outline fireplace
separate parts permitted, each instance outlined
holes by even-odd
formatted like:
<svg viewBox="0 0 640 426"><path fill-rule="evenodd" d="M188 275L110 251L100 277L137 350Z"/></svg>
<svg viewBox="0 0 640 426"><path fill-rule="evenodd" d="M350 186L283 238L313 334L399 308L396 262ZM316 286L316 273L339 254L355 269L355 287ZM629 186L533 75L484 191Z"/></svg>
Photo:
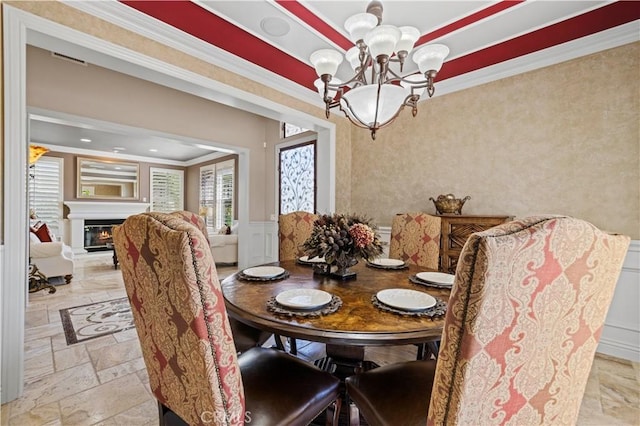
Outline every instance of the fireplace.
<svg viewBox="0 0 640 426"><path fill-rule="evenodd" d="M105 202L65 201L64 204L69 210L67 217L69 224L67 241L70 241L73 252L79 254L88 252L85 246L106 246L107 243L98 239L97 244L93 244L90 239L88 245L85 233L85 222L92 223L96 226L101 227L118 224L131 215L138 214L147 211L149 207L149 203L109 202ZM99 250L103 250L108 249L108 247L100 247ZM92 247L91 251L96 251Z"/></svg>
<svg viewBox="0 0 640 426"><path fill-rule="evenodd" d="M85 220L84 229L84 247L88 252L107 250L112 249L111 245L113 241L112 236L112 227L120 224L124 222L124 219L103 219L99 220Z"/></svg>

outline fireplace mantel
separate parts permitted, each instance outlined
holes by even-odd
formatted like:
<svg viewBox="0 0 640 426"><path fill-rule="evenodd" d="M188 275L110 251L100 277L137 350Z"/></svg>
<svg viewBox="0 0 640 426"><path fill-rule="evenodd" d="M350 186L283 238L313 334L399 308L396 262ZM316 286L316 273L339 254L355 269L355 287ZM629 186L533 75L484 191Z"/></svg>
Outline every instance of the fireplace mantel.
<svg viewBox="0 0 640 426"><path fill-rule="evenodd" d="M149 203L111 202L85 202L65 201L64 204L69 208L69 212L67 218L71 220L78 219L126 219L129 215L138 214L147 211L150 205Z"/></svg>
<svg viewBox="0 0 640 426"><path fill-rule="evenodd" d="M87 202L65 201L64 204L70 209L67 218L70 223L70 235L71 247L74 253L86 253L84 246L84 221L87 219L125 219L131 215L138 214L148 210L150 203L117 202Z"/></svg>

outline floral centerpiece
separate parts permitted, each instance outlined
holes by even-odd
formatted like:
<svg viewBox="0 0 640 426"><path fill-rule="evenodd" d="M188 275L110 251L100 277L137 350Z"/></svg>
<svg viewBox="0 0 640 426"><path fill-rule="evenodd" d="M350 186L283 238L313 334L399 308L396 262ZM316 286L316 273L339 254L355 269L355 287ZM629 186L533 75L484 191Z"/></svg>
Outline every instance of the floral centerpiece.
<svg viewBox="0 0 640 426"><path fill-rule="evenodd" d="M358 215L336 214L330 215L321 215L314 223L311 236L303 243L302 247L305 253L309 258L320 257L325 259L326 264L330 265L332 274L344 278L352 278L356 275L348 269L357 263L357 259L362 258L366 260L371 260L382 254L382 247L379 236L376 231L376 227L372 225L369 219Z"/></svg>

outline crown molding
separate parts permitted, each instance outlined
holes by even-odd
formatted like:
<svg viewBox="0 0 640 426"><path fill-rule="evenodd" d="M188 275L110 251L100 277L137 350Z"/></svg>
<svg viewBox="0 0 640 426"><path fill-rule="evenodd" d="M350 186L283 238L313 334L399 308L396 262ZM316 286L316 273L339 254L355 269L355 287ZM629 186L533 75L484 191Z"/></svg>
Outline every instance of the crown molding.
<svg viewBox="0 0 640 426"><path fill-rule="evenodd" d="M639 22L635 21L617 27L530 54L442 81L436 81L436 96L440 96L516 75L546 67L609 49L614 48L640 40Z"/></svg>

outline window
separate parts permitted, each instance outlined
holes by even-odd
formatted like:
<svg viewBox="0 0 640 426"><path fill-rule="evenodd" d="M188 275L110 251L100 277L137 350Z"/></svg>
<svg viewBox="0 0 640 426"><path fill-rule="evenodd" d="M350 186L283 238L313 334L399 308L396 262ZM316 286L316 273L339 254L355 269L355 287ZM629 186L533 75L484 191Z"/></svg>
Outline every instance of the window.
<svg viewBox="0 0 640 426"><path fill-rule="evenodd" d="M37 217L31 221L39 220L46 223L51 232L57 236L61 236L62 230L61 224L62 220L63 182L63 159L54 157L45 157L40 158L36 163L29 167L29 208Z"/></svg>
<svg viewBox="0 0 640 426"><path fill-rule="evenodd" d="M184 173L182 170L155 168L150 168L151 182L151 193L150 197L151 207L151 211L164 212L168 213L174 211L183 210L184 200Z"/></svg>
<svg viewBox="0 0 640 426"><path fill-rule="evenodd" d="M280 214L284 214L296 211L305 211L315 213L316 190L315 149L315 141L307 143L293 146L281 149L279 155L279 192L280 196L279 209Z"/></svg>
<svg viewBox="0 0 640 426"><path fill-rule="evenodd" d="M210 232L220 229L224 225L229 226L233 225L234 215L235 168L235 159L206 166L200 168L200 215L205 217L205 221Z"/></svg>
<svg viewBox="0 0 640 426"><path fill-rule="evenodd" d="M287 138L307 131L309 130L289 123L283 122L282 125L282 136L283 138Z"/></svg>

